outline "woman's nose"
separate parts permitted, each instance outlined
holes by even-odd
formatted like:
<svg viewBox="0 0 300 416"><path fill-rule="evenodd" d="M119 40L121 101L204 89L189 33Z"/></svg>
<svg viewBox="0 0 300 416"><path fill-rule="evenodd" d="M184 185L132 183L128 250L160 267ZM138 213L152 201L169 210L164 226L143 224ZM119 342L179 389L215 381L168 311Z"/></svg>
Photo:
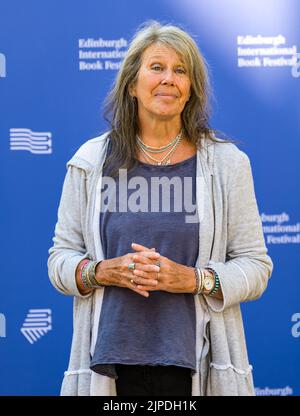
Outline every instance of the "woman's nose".
<svg viewBox="0 0 300 416"><path fill-rule="evenodd" d="M166 71L162 74L164 75L161 82L162 85L174 85L174 79L173 77L174 75L172 70L168 70L170 71Z"/></svg>

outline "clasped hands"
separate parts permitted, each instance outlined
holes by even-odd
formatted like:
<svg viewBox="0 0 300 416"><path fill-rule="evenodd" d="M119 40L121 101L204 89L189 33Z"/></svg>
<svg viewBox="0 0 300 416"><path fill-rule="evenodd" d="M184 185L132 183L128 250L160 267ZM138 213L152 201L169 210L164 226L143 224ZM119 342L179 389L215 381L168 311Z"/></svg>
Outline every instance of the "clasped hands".
<svg viewBox="0 0 300 416"><path fill-rule="evenodd" d="M195 286L195 280L193 268L175 262L155 251L155 248L148 248L140 244L132 243L132 248L135 253L128 253L125 255L114 259L104 260L100 265L102 280L104 284L120 286L129 288L135 292L145 297L149 297L151 291L165 291L173 293L193 293ZM127 266L131 263L135 263L135 270L129 270ZM159 261L160 267L158 266Z"/></svg>

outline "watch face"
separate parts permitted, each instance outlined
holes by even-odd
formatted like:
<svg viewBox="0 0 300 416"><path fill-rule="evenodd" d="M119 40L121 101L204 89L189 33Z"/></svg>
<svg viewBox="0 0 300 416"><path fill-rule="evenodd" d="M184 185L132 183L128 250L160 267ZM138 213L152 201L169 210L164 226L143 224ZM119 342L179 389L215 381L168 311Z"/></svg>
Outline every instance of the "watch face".
<svg viewBox="0 0 300 416"><path fill-rule="evenodd" d="M209 291L213 289L214 284L214 280L212 278L208 277L207 276L204 280L204 286L205 290Z"/></svg>

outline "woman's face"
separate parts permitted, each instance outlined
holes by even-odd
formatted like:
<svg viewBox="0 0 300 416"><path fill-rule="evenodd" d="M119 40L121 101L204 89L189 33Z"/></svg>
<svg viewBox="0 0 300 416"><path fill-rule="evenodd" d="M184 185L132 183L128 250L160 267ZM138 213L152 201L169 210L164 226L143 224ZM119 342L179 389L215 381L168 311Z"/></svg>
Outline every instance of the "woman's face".
<svg viewBox="0 0 300 416"><path fill-rule="evenodd" d="M191 83L187 67L180 56L175 50L162 44L157 43L150 46L144 51L137 81L130 90L131 95L137 97L139 118L147 120L149 117L156 117L166 119L179 118L190 96Z"/></svg>

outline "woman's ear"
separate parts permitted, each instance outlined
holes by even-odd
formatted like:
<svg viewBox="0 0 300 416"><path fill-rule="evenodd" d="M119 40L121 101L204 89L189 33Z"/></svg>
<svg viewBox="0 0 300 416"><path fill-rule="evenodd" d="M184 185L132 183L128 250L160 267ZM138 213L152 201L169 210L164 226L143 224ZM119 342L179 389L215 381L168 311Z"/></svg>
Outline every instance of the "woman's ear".
<svg viewBox="0 0 300 416"><path fill-rule="evenodd" d="M128 89L129 93L129 95L133 98L137 97L136 96L135 89L135 85L133 84L131 84Z"/></svg>

